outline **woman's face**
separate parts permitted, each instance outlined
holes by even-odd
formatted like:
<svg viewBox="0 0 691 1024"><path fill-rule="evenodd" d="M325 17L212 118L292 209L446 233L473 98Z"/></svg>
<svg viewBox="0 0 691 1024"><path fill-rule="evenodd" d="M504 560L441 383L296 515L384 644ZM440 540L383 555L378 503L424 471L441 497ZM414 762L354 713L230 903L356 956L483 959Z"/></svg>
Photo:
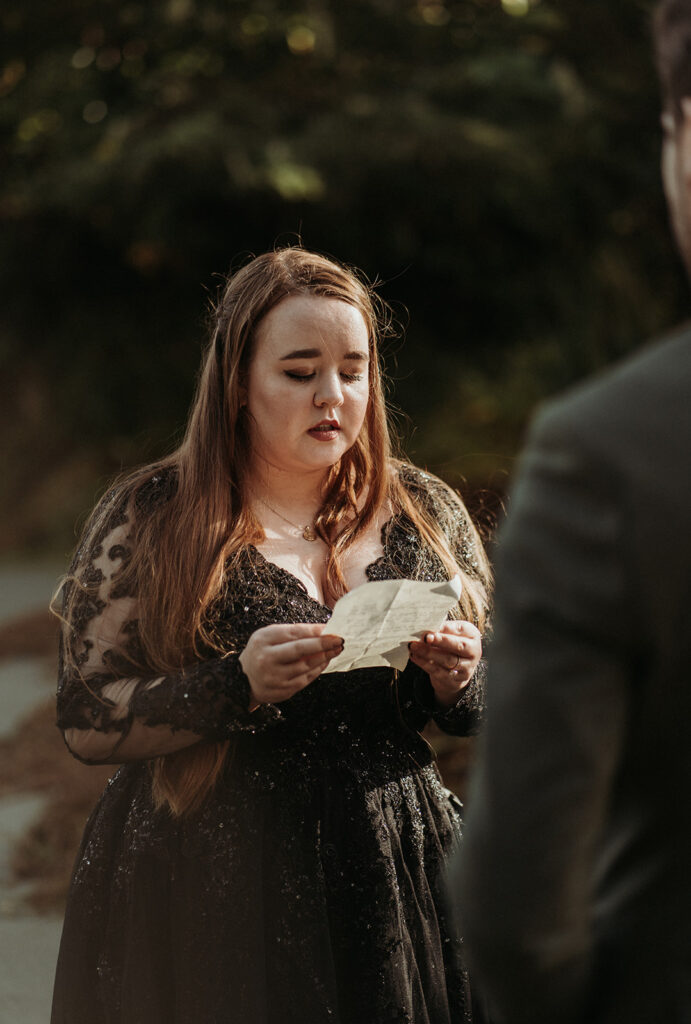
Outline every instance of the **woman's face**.
<svg viewBox="0 0 691 1024"><path fill-rule="evenodd" d="M278 469L299 473L326 471L353 445L362 427L369 401L369 334L364 318L356 308L339 299L297 294L283 300L264 317L255 332L253 352L249 367L246 395L254 457Z"/></svg>

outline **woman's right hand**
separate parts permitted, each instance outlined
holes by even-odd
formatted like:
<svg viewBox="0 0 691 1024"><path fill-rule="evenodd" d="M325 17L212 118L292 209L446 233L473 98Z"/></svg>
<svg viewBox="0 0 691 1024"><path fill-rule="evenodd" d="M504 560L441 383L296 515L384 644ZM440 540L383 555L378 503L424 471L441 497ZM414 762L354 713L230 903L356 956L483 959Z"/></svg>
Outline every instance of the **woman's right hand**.
<svg viewBox="0 0 691 1024"><path fill-rule="evenodd" d="M250 709L261 703L279 703L288 699L305 687L321 674L332 659L342 650L343 644L341 638L330 634L322 634L326 624L299 623L287 625L272 625L261 628L254 632L239 657L240 664L250 683L251 691Z"/></svg>

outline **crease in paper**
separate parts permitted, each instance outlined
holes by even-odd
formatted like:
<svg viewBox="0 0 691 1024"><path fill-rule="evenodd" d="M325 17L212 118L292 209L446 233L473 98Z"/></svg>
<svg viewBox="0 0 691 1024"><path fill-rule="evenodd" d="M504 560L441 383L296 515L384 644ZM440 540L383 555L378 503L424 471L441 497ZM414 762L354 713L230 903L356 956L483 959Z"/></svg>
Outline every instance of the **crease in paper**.
<svg viewBox="0 0 691 1024"><path fill-rule="evenodd" d="M326 672L345 672L358 668L386 666L402 670L409 660L408 642L424 637L425 633L439 630L451 609L459 600L462 587L460 576L455 576L452 580L445 582L412 581L405 579L368 582L345 594L336 604L325 631L341 637L344 641L344 650L328 664Z"/></svg>

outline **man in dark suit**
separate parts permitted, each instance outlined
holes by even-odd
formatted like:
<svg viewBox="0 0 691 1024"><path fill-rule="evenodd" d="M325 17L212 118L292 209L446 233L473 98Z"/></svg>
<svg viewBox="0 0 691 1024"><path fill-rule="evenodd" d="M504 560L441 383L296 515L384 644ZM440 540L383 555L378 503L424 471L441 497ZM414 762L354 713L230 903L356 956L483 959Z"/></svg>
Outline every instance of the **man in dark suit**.
<svg viewBox="0 0 691 1024"><path fill-rule="evenodd" d="M490 654L488 722L471 801L458 877L451 877L470 963L496 1024L685 1024L691 1023L691 329L686 328L546 408L536 419L522 462L498 552L495 637ZM663 175L676 237L691 273L691 0L666 0L657 11L656 40L665 101Z"/></svg>

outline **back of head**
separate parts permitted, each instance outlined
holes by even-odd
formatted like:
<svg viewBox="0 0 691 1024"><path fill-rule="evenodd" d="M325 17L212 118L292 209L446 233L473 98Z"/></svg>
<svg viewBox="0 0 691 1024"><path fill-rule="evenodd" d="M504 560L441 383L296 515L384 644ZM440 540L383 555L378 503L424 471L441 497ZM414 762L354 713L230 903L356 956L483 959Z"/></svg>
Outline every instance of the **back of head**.
<svg viewBox="0 0 691 1024"><path fill-rule="evenodd" d="M654 24L657 62L663 93L664 104L680 121L682 112L682 101L687 97L691 97L691 0L663 0L656 9Z"/></svg>

